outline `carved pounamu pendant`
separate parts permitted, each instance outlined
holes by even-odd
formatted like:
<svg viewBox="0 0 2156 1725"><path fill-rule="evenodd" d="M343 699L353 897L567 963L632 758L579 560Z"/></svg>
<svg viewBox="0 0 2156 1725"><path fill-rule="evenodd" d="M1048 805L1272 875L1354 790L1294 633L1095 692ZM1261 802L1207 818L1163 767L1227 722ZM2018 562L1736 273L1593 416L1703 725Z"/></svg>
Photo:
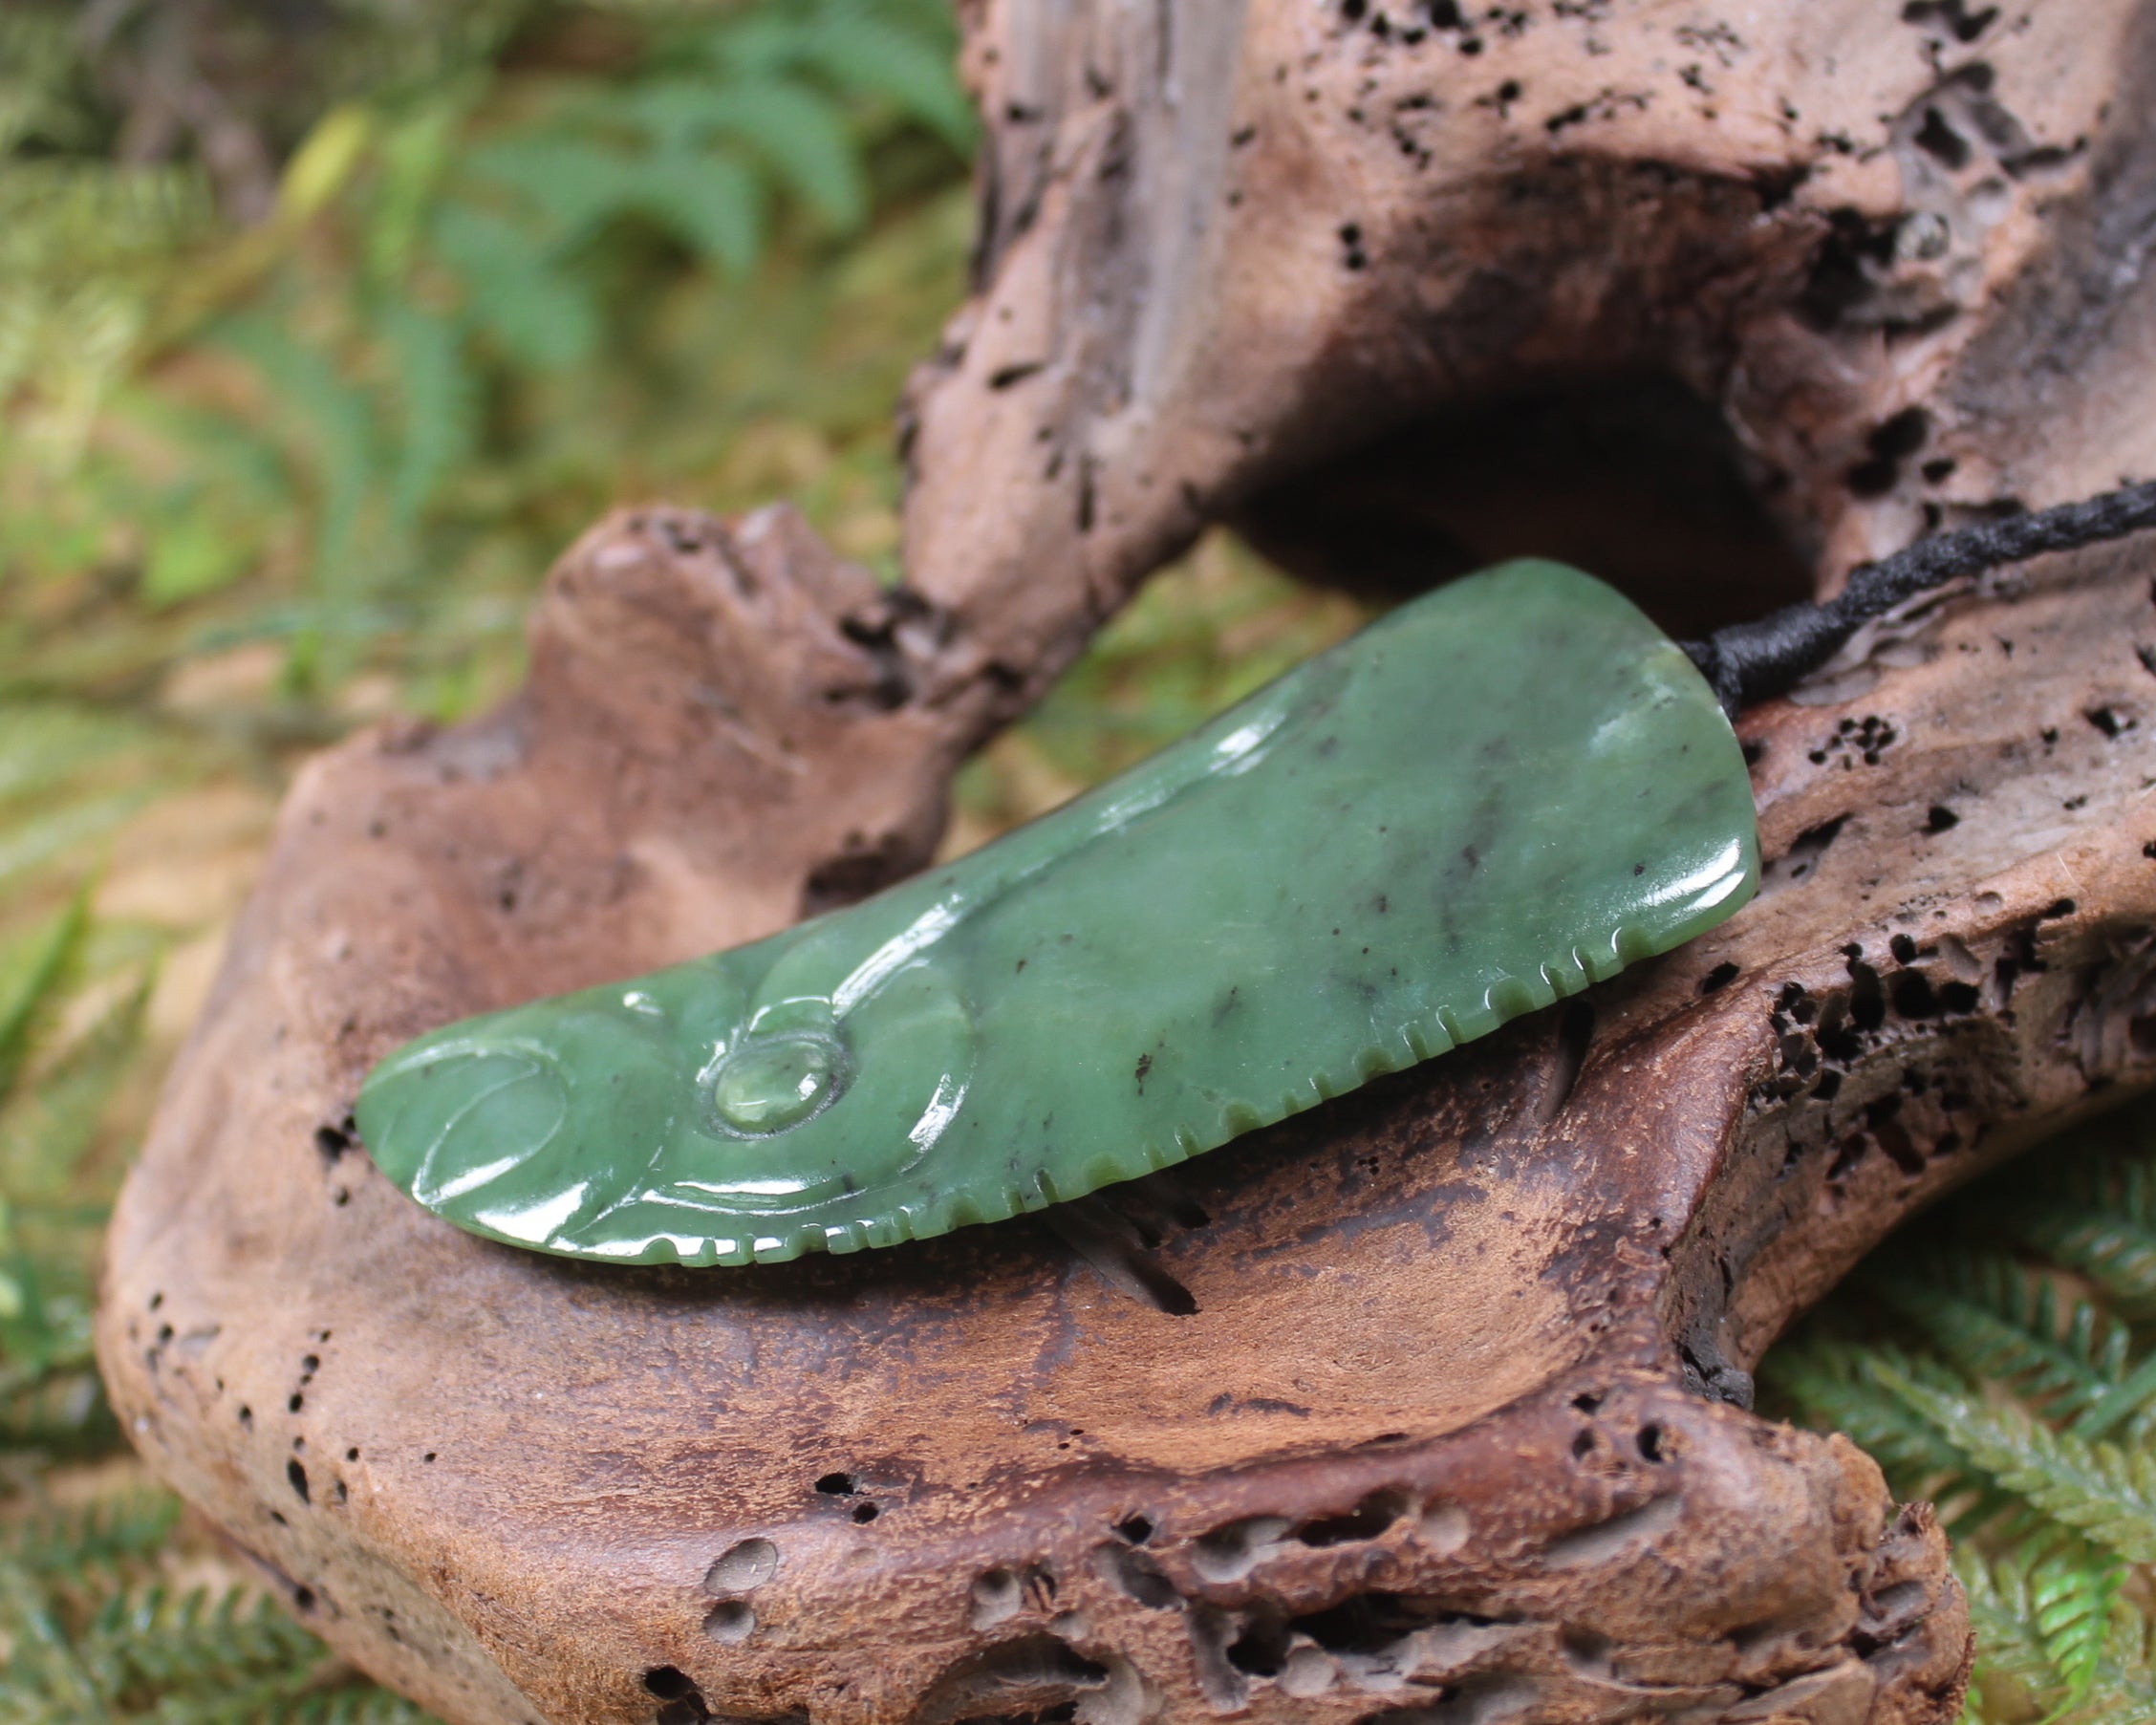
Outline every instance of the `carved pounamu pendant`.
<svg viewBox="0 0 2156 1725"><path fill-rule="evenodd" d="M1042 1207L1175 1162L1475 1037L1714 927L1757 889L1757 834L1747 770L1730 725L1686 655L1616 592L1563 566L1521 561L1458 582L1408 604L1115 780L961 860L769 938L638 978L454 1024L413 1042L375 1069L357 1104L359 1129L377 1166L421 1203L472 1233L552 1253L621 1262L746 1263L893 1244Z"/></svg>

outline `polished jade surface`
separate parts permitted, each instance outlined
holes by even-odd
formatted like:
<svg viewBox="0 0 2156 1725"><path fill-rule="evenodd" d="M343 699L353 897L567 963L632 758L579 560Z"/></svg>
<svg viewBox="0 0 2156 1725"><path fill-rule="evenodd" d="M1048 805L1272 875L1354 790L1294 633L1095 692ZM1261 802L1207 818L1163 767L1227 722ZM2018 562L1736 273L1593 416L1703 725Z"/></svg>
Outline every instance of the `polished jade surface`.
<svg viewBox="0 0 2156 1725"><path fill-rule="evenodd" d="M1475 1037L1695 936L1733 914L1757 886L1757 833L1747 771L1730 724L1685 655L1615 591L1563 566L1521 561L1465 579L1406 605L1113 781L959 861L762 941L630 980L448 1025L406 1046L374 1071L357 1105L359 1130L377 1166L421 1203L473 1233L551 1253L622 1262L746 1263L892 1244L1032 1210L1176 1162Z"/></svg>

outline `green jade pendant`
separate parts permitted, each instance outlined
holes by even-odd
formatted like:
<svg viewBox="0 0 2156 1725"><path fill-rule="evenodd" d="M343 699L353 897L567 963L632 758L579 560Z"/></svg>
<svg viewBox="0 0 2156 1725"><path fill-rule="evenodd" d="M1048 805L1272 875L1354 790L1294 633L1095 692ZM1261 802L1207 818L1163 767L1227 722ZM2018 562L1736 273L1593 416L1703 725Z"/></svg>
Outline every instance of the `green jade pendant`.
<svg viewBox="0 0 2156 1725"><path fill-rule="evenodd" d="M375 1069L356 1113L375 1163L423 1205L473 1233L543 1252L627 1263L740 1264L893 1244L1045 1207L1176 1162L1490 1031L1719 924L1757 890L1757 831L1748 774L1731 726L1685 654L1613 589L1555 563L1519 561L1460 581L1404 606L1111 782L952 864L767 938L642 977L467 1020L417 1039Z"/></svg>

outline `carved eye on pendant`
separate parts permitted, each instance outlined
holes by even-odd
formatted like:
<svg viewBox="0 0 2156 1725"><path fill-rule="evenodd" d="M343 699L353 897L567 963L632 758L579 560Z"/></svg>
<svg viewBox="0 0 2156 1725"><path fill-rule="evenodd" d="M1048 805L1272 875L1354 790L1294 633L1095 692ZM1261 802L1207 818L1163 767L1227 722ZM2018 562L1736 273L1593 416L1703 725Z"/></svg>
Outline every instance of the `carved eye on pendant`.
<svg viewBox="0 0 2156 1725"><path fill-rule="evenodd" d="M845 1046L834 1037L804 1032L775 1037L745 1039L725 1057L711 1079L710 1106L717 1124L729 1132L747 1137L761 1137L787 1131L815 1117L839 1097L851 1073Z"/></svg>

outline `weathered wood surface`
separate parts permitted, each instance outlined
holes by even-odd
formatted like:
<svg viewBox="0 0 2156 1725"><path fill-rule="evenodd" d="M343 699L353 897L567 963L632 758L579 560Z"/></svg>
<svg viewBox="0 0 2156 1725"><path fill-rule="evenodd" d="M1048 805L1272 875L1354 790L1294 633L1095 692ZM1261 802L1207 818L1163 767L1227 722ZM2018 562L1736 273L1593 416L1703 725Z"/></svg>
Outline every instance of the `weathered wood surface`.
<svg viewBox="0 0 2156 1725"><path fill-rule="evenodd" d="M1880 631L1793 701L1750 716L1769 886L1720 933L1578 1002L1085 1209L880 1254L734 1274L583 1268L481 1243L422 1214L376 1175L342 1123L367 1065L428 1024L747 938L919 864L962 753L1041 688L1141 574L1210 514L1248 513L1322 556L1348 533L1293 477L1419 415L1621 363L1671 366L1736 425L1763 492L1830 583L1852 556L2010 498L2041 506L2156 466L2141 253L2156 167L2143 142L2149 10L2115 3L1984 17L1957 6L1526 6L1458 24L1252 0L1246 7L986 9L968 50L992 123L982 289L915 391L908 591L882 594L779 510L728 526L656 507L604 523L563 561L536 615L531 684L504 713L455 732L377 731L311 766L115 1221L99 1343L118 1405L150 1461L271 1570L332 1644L457 1721L936 1720L1947 1720L1966 1668L1967 1626L1936 1530L1853 1449L1744 1412L1748 1369L1777 1331L1914 1204L2156 1072L2156 548L2132 545L2037 565ZM1742 567L1719 575L1739 614L1759 583Z"/></svg>

